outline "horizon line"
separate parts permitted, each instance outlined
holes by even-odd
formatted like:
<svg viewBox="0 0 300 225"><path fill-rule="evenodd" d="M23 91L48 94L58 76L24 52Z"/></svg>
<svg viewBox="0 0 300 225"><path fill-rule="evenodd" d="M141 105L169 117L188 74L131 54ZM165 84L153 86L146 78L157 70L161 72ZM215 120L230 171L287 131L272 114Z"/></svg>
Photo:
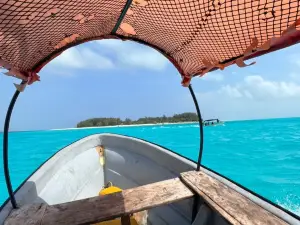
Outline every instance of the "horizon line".
<svg viewBox="0 0 300 225"><path fill-rule="evenodd" d="M87 129L93 129L106 128L125 127L144 126L149 126L164 125L181 124L198 123L198 121L188 121L190 122L185 122L167 123L147 124L141 124L121 125L108 126L90 127L84 127L76 128L78 127L60 128L55 128L40 130L39 129L35 130L15 130L9 131L10 133L13 132L27 132L46 131L57 131L68 130ZM281 119L285 119L300 118L300 116L293 116L289 117L275 117L263 118L243 119L223 120L220 121L229 122L234 122L251 121L264 120ZM0 133L3 133L3 130L1 130Z"/></svg>

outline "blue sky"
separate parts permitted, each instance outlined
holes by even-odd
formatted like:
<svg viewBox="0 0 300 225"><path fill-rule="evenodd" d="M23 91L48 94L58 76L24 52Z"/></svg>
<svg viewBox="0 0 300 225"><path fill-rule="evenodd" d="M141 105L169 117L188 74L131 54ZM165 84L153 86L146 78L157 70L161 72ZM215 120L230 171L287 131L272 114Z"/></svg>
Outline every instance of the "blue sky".
<svg viewBox="0 0 300 225"><path fill-rule="evenodd" d="M112 40L102 40L88 43L69 49L46 66L40 73L41 81L27 87L25 92L21 94L12 115L11 130L34 130L73 127L82 120L94 117L119 117L123 119L127 117L134 119L145 116L171 115L188 111L195 111L188 89L181 86L181 79L179 74L172 64L159 53L148 47L128 41ZM261 118L300 116L300 46L298 45L255 59L256 64L246 68L240 68L233 66L222 71L216 71L208 74L202 78L194 78L192 83L205 119L212 118L219 118L225 120L235 120ZM15 90L13 83L16 79L1 74L0 79L0 123L2 128L7 107Z"/></svg>

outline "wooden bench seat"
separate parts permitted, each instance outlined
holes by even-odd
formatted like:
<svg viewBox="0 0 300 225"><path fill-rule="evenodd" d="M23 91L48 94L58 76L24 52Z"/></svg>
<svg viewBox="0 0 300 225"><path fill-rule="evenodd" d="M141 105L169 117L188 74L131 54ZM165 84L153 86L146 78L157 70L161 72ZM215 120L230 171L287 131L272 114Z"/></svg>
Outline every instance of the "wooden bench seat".
<svg viewBox="0 0 300 225"><path fill-rule="evenodd" d="M124 190L122 192L109 195L95 197L51 206L44 204L36 204L24 206L17 210L14 210L6 221L4 225L14 225L18 224L29 225L51 225L55 224L66 225L89 224L109 220L162 205L171 203L185 199L190 198L194 195L191 190L181 182L179 178L176 178L134 188L130 189Z"/></svg>
<svg viewBox="0 0 300 225"><path fill-rule="evenodd" d="M218 212L225 220L232 224L241 225L258 225L267 224L286 225L287 223L265 209L250 200L241 194L227 186L218 180L210 176L203 172L190 171L181 174L181 177L125 190L121 192L108 195L95 197L51 206L44 204L37 204L27 205L13 211L6 221L4 225L13 225L17 224L32 225L49 225L55 224L66 225L91 224L122 217L124 218L128 215L155 207L186 199L191 198L197 193L202 200L214 211Z"/></svg>
<svg viewBox="0 0 300 225"><path fill-rule="evenodd" d="M287 225L287 223L282 220L255 203L236 191L230 188L218 180L212 177L201 171L190 171L181 174L182 181L194 191L212 208L219 213L228 221L232 224L239 225L264 225Z"/></svg>

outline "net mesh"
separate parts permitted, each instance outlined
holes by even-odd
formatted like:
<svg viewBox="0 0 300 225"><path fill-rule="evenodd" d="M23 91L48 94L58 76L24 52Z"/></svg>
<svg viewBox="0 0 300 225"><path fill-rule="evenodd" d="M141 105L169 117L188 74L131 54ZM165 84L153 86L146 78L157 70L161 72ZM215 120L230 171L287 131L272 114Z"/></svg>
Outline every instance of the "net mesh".
<svg viewBox="0 0 300 225"><path fill-rule="evenodd" d="M64 39L74 34L80 34L76 41L95 38L99 38L110 33L119 18L120 10L124 7L126 0L111 1L109 0L51 0L21 0L15 1L11 0L7 1L0 0L0 57L11 64L17 69L23 71L29 70L39 62L55 51L57 51L56 46ZM87 18L94 15L94 18L87 21L74 20L74 17L81 14Z"/></svg>
<svg viewBox="0 0 300 225"><path fill-rule="evenodd" d="M125 0L27 0L0 0L0 58L20 71L28 71L38 66L51 58L50 56L62 51L73 45L92 39L101 39L105 37L112 36L135 40L149 45L159 50L170 59L183 75L190 75L201 74L208 65L204 61L223 63L244 55L247 48L256 40L256 45L250 50L254 52L273 37L281 37L283 32L296 21L298 17L300 4L298 0L227 0L133 0L116 33L112 32L126 3ZM293 44L299 40L293 40Z"/></svg>
<svg viewBox="0 0 300 225"><path fill-rule="evenodd" d="M257 38L259 47L268 40L273 37L280 37L282 33L290 24L295 22L299 12L299 0L284 1L264 0L266 1L244 0L233 0L229 1L221 0L177 0L173 1L169 0L150 0L146 6L133 5L132 9L134 13L131 15L125 15L124 22L132 25L136 33L135 37L139 39L152 44L163 50L168 55L173 58L185 74L196 74L201 72L204 66L203 59L212 60L223 62L242 55L250 44L253 38ZM126 35L120 28L118 34Z"/></svg>

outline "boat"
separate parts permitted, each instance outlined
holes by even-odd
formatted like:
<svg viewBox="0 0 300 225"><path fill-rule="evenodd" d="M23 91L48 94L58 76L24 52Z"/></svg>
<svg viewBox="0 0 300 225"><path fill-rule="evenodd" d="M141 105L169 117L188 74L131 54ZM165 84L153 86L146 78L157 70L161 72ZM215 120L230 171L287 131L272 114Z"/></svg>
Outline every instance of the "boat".
<svg viewBox="0 0 300 225"><path fill-rule="evenodd" d="M43 214L45 221L41 224L88 224L80 220L80 216L72 213L72 218L65 218L64 213L69 214L68 204L77 204L73 210L82 211L89 210L92 214L100 210L99 214L107 212L114 213L109 209L116 207L116 211L124 212L132 208L147 209L144 205L151 204L150 208L143 215L146 219L146 223L141 219L139 224L179 224L184 225L191 224L191 219L194 193L177 178L181 176L183 177L196 169L196 163L158 145L136 138L113 134L96 134L84 138L62 149L55 154L31 175L20 187L14 195L19 205L34 207L33 212L28 219L37 218L37 222ZM203 199L199 202L198 223L192 224L202 224L200 221L204 220L203 224L228 224L227 220L238 221L244 217L246 222L254 220L254 224L266 224L267 220L275 224L289 224L282 221L290 222L296 224L295 219L291 216L270 203L265 202L258 197L210 170L204 167L201 170L201 178L209 183L203 184L203 188L217 188L213 190L203 190L208 199ZM97 198L99 192L108 182L129 192L119 196L113 196L111 200ZM3 221L11 211L11 206L7 200L0 213L0 220ZM225 207L242 215L219 215L218 207ZM6 224L12 224L19 219L25 219L16 210L17 216L13 213ZM87 209L79 207L87 200L91 202ZM218 202L220 198L233 197L225 200L223 205ZM160 205L161 201L172 204L163 205L155 208L151 205ZM247 206L248 213L243 215L245 206ZM224 190L217 186L224 185ZM212 204L212 209L206 204ZM225 205L231 202L232 206ZM219 204L215 209L214 204ZM222 193L227 195L218 196Z"/></svg>
<svg viewBox="0 0 300 225"><path fill-rule="evenodd" d="M224 124L224 122L219 120L220 119L207 119L209 120L205 120L202 122L204 126L213 126L220 125Z"/></svg>
<svg viewBox="0 0 300 225"><path fill-rule="evenodd" d="M9 197L0 208L0 224L11 225L20 224L67 225L91 224L106 225L110 224L135 225L186 225L269 224L280 225L285 224L300 225L300 217L203 165L202 156L204 149L204 132L200 108L191 84L192 78L207 75L217 69L223 70L232 65L240 67L253 66L254 62L246 64L247 60L300 43L300 31L296 30L300 22L298 1L246 1L170 0L166 1L148 0L124 0L108 1L94 0L38 1L34 0L20 1L11 1L0 2L0 66L7 70L6 75L20 79L20 83L15 84L16 89L6 113L3 136L3 165L6 184ZM193 161L175 153L171 150L145 140L114 134L97 134L83 138L60 150L42 165L15 190L12 189L9 167L9 128L12 112L20 94L30 85L36 84L41 79L38 73L52 60L71 47L90 41L103 39L118 39L124 41L130 40L151 47L164 55L178 70L182 79L182 86L188 88L197 112L199 125L200 147L197 161Z"/></svg>

